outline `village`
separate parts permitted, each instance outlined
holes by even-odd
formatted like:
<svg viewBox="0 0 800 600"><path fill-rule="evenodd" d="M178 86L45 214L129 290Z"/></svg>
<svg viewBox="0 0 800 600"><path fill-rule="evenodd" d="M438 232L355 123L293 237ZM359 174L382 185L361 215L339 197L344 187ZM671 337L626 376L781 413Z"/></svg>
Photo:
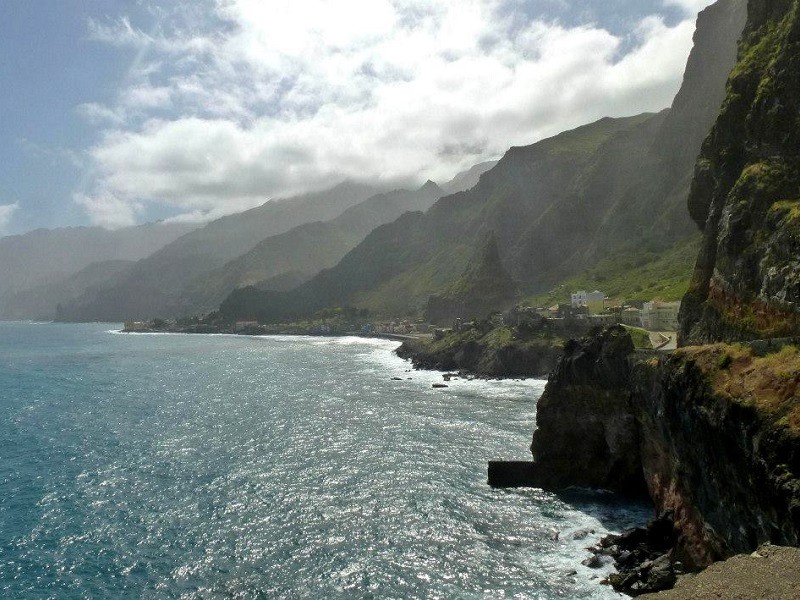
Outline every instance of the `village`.
<svg viewBox="0 0 800 600"><path fill-rule="evenodd" d="M505 312L494 313L489 318L495 326L540 325L544 319L546 326L555 331L581 329L618 324L647 331L659 340L659 346L667 338L674 342L681 301L663 301L655 299L650 301L629 300L622 302L612 300L604 293L598 290L590 292L581 290L570 294L569 301L548 307L517 306ZM405 319L378 322L362 326L362 333L407 335L436 333L441 330L426 322ZM453 321L452 330L457 331L474 326L474 322L461 317Z"/></svg>
<svg viewBox="0 0 800 600"><path fill-rule="evenodd" d="M505 312L495 312L487 318L495 328L505 326L544 329L553 333L568 336L588 331L594 327L619 324L636 329L649 336L653 349L674 350L680 301L667 302L654 299L648 302L633 300L622 302L610 300L606 294L598 290L590 292L580 290L570 294L568 301L548 307L517 306ZM309 322L281 326L265 325L253 320L239 321L225 328L226 332L249 335L288 333L307 335L364 335L405 339L409 337L440 337L451 331L464 331L477 326L477 321L457 317L449 328L438 327L421 319L394 319L364 323L364 314L338 314ZM201 333L222 331L217 325L212 331L202 322L195 324L156 320L152 321L125 321L124 332L163 330Z"/></svg>

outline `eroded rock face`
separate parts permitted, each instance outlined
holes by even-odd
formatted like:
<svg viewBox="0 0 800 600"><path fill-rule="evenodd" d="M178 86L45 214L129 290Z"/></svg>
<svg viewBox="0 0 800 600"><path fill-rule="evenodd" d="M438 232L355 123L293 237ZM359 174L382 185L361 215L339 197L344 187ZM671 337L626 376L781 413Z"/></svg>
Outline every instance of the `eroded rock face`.
<svg viewBox="0 0 800 600"><path fill-rule="evenodd" d="M670 513L674 523L676 544L670 556L692 570L738 553L751 552L764 542L800 546L800 351L796 346L752 350L742 346L716 345L683 349L662 358L635 354L627 332L617 326L570 345L554 371L537 408L537 427L532 442L534 483L553 490L574 485L609 489L637 496L645 486L658 514Z"/></svg>
<svg viewBox="0 0 800 600"><path fill-rule="evenodd" d="M738 61L729 78L727 96L720 114L705 143L697 163L689 201L689 212L705 234L693 281L682 305L680 338L683 345L735 339L752 339L796 335L800 330L800 144L800 0L751 0L748 7L748 19L740 46Z"/></svg>
<svg viewBox="0 0 800 600"><path fill-rule="evenodd" d="M642 466L649 491L658 511L672 511L679 534L677 556L690 566L700 567L737 553L752 552L760 543L769 542L784 545L800 545L800 436L797 425L798 409L796 381L784 379L783 370L798 359L794 349L761 357L739 347L718 345L682 350L656 364L641 363L634 368L631 386L640 431ZM747 380L765 382L749 390Z"/></svg>
<svg viewBox="0 0 800 600"><path fill-rule="evenodd" d="M549 380L545 391L537 405L537 428L534 433L531 449L537 467L536 473L543 487L558 488L573 485L608 489L630 495L643 495L645 491L642 475L637 425L630 405L629 366L628 358L634 351L633 341L623 327L612 327L578 341L570 341Z"/></svg>

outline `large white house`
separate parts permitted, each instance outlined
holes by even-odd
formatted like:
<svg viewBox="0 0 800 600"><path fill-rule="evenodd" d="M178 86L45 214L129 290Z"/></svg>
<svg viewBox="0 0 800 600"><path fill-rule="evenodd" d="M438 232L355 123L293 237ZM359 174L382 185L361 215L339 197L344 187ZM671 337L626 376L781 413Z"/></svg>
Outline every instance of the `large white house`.
<svg viewBox="0 0 800 600"><path fill-rule="evenodd" d="M641 312L641 322L643 328L652 331L673 331L677 330L678 324L678 314L681 303L680 301L670 302L663 302L655 301L645 303Z"/></svg>
<svg viewBox="0 0 800 600"><path fill-rule="evenodd" d="M587 292L582 290L571 294L571 304L573 308L587 307L598 303L602 304L606 297L604 293L597 290L593 292Z"/></svg>

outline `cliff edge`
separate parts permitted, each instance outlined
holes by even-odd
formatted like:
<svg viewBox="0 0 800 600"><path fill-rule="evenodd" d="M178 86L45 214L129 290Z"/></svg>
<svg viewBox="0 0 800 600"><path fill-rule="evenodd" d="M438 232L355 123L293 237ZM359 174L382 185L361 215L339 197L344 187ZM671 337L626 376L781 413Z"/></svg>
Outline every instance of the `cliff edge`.
<svg viewBox="0 0 800 600"><path fill-rule="evenodd" d="M596 553L611 554L620 573L609 580L617 589L633 594L660 589L649 577L656 557L666 572L691 572L740 553L751 553L764 543L800 547L800 349L793 343L720 344L683 348L670 355L635 352L628 333L618 325L568 344L537 406L537 424L531 447L534 459L526 484L552 490L575 486L609 489L627 496L650 495L660 526L671 530L669 547L639 547L637 533L612 539ZM630 537L634 541L629 552L619 544ZM642 564L631 556L638 552Z"/></svg>
<svg viewBox="0 0 800 600"><path fill-rule="evenodd" d="M726 99L697 162L688 203L691 216L703 232L703 240L691 286L683 302L680 317L680 340L683 345L729 340L757 339L800 334L800 173L800 75L800 2L796 0L750 0L746 27L739 48L738 61L729 78Z"/></svg>

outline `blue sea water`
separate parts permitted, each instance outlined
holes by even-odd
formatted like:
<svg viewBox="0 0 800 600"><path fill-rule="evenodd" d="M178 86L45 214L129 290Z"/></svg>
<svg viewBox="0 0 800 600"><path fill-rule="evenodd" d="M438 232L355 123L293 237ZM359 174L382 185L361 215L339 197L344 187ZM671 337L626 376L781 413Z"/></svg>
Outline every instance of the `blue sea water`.
<svg viewBox="0 0 800 600"><path fill-rule="evenodd" d="M544 381L452 381L448 389L432 390L441 373L409 372L409 365L391 353L397 343L371 339L118 334L111 325L0 323L0 598L609 598L618 596L597 581L605 573L581 566L587 547L607 532L646 520L649 507L621 503L608 496L586 493L565 499L537 490L491 490L486 484L486 460L494 458L525 459L535 416L535 403Z"/></svg>

